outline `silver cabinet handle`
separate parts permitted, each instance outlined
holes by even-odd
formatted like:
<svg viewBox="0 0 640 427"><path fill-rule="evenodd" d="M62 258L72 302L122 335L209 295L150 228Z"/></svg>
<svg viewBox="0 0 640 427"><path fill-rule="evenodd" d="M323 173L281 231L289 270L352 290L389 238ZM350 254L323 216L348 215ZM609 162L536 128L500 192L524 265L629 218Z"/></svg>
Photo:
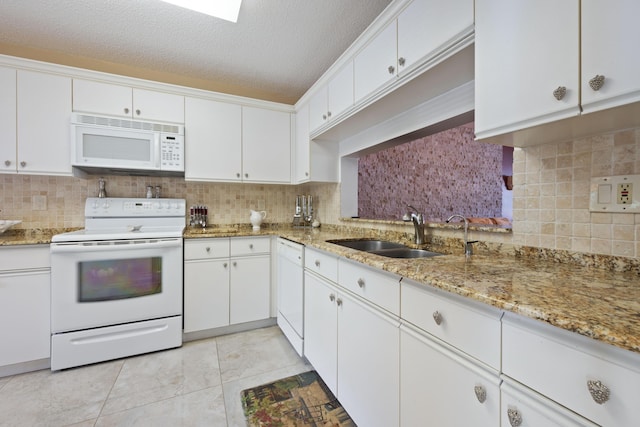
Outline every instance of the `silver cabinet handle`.
<svg viewBox="0 0 640 427"><path fill-rule="evenodd" d="M253 249L254 247L253 243L252 245L251 243L249 246L249 249Z"/></svg>
<svg viewBox="0 0 640 427"><path fill-rule="evenodd" d="M223 267L226 268L227 268L228 264L225 262L224 264L223 262Z"/></svg>
<svg viewBox="0 0 640 427"><path fill-rule="evenodd" d="M603 86L605 82L605 76L601 75L596 75L596 76L589 80L589 85L592 89L592 90L596 91L600 90Z"/></svg>
<svg viewBox="0 0 640 427"><path fill-rule="evenodd" d="M140 116L141 114L141 110L137 109L135 110L136 114L136 115Z"/></svg>
<svg viewBox="0 0 640 427"><path fill-rule="evenodd" d="M245 173L245 178L248 178L248 173Z"/></svg>
<svg viewBox="0 0 640 427"><path fill-rule="evenodd" d="M9 160L5 160L4 164L6 165L4 166L9 166L11 165L11 161Z"/></svg>
<svg viewBox="0 0 640 427"><path fill-rule="evenodd" d="M209 253L211 250L211 248L209 247L207 247L205 248L207 253Z"/></svg>
<svg viewBox="0 0 640 427"><path fill-rule="evenodd" d="M404 66L405 64L405 58L403 57L399 57L398 59L398 63L400 66Z"/></svg>
<svg viewBox="0 0 640 427"><path fill-rule="evenodd" d="M315 260L315 265L316 267L320 267L320 262L319 260Z"/></svg>
<svg viewBox="0 0 640 427"><path fill-rule="evenodd" d="M21 161L20 164L21 167L25 167L27 163L25 161Z"/></svg>
<svg viewBox="0 0 640 427"><path fill-rule="evenodd" d="M521 425L523 420L521 414L517 409L509 408L507 411L509 422L512 427L517 427Z"/></svg>
<svg viewBox="0 0 640 427"><path fill-rule="evenodd" d="M336 297L335 298L335 294L331 293L329 296L330 301L333 302L334 302Z"/></svg>
<svg viewBox="0 0 640 427"><path fill-rule="evenodd" d="M435 311L433 314L433 318L436 324L439 325L442 323L443 318L441 314L439 311Z"/></svg>
<svg viewBox="0 0 640 427"><path fill-rule="evenodd" d="M609 388L600 381L588 380L587 383L588 389L594 401L599 404L603 404L609 400L610 396L610 392Z"/></svg>
<svg viewBox="0 0 640 427"><path fill-rule="evenodd" d="M389 74L394 74L395 70L395 67L393 66L389 66L388 69Z"/></svg>
<svg viewBox="0 0 640 427"><path fill-rule="evenodd" d="M478 385L474 387L474 391L477 398L480 403L484 403L486 400L486 391L484 387L480 385Z"/></svg>
<svg viewBox="0 0 640 427"><path fill-rule="evenodd" d="M234 261L232 264L235 268L237 266L237 262Z"/></svg>
<svg viewBox="0 0 640 427"><path fill-rule="evenodd" d="M325 114L322 115L323 120L326 120L327 119L327 115Z"/></svg>
<svg viewBox="0 0 640 427"><path fill-rule="evenodd" d="M332 114L329 110L327 113L327 117L330 118Z"/></svg>
<svg viewBox="0 0 640 427"><path fill-rule="evenodd" d="M337 298L336 300L336 304L339 306L341 306L343 301L342 300L341 298Z"/></svg>
<svg viewBox="0 0 640 427"><path fill-rule="evenodd" d="M128 107L127 109L125 106L124 111L124 113L127 114L129 114L130 111Z"/></svg>
<svg viewBox="0 0 640 427"><path fill-rule="evenodd" d="M361 278L360 277L357 281L357 285L358 284L360 288L363 288L365 284L365 281Z"/></svg>
<svg viewBox="0 0 640 427"><path fill-rule="evenodd" d="M567 91L565 86L559 86L558 88L553 91L553 96L559 101L563 99L566 94L566 90Z"/></svg>
<svg viewBox="0 0 640 427"><path fill-rule="evenodd" d="M240 178L241 174L240 173L236 173L237 178Z"/></svg>

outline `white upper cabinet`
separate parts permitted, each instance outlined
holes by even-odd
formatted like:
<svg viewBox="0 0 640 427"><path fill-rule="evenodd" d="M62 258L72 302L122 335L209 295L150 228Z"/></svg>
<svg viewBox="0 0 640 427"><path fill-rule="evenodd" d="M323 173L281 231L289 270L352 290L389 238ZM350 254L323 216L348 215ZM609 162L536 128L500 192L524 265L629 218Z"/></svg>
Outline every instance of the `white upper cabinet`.
<svg viewBox="0 0 640 427"><path fill-rule="evenodd" d="M372 39L366 47L355 56L354 61L355 89L354 87L355 101L357 103L391 80L395 78L397 67L397 23L395 19L387 25L383 30Z"/></svg>
<svg viewBox="0 0 640 427"><path fill-rule="evenodd" d="M3 129L3 136L0 140L0 172L16 173L16 159L17 155L16 146L16 138L17 134L16 129L16 70L8 68L0 67L0 128Z"/></svg>
<svg viewBox="0 0 640 427"><path fill-rule="evenodd" d="M321 89L310 101L310 131L312 132L316 130L332 120L339 117L345 111L354 105L354 74L353 61L348 61L333 77L324 88Z"/></svg>
<svg viewBox="0 0 640 427"><path fill-rule="evenodd" d="M243 143L242 156L242 180L250 182L283 183L291 183L291 113L253 107L242 107L242 139Z"/></svg>
<svg viewBox="0 0 640 427"><path fill-rule="evenodd" d="M294 183L300 183L309 181L310 177L310 149L309 126L310 117L309 116L309 104L305 104L296 112L295 123L295 161L293 168Z"/></svg>
<svg viewBox="0 0 640 427"><path fill-rule="evenodd" d="M129 87L107 83L77 79L73 79L73 111L83 112L143 120L148 120L161 122L184 123L184 96L142 89L133 89Z"/></svg>
<svg viewBox="0 0 640 427"><path fill-rule="evenodd" d="M432 0L414 0L409 5L397 18L398 68L398 74L402 74L406 70L410 70L415 64L419 64L425 56L433 56L452 45L466 32L472 32L474 21L473 13L474 9L473 0L450 0L446 1Z"/></svg>
<svg viewBox="0 0 640 427"><path fill-rule="evenodd" d="M218 181L241 181L242 163L242 110L240 105L233 104L197 98L186 97L185 105L185 179L189 180Z"/></svg>
<svg viewBox="0 0 640 427"><path fill-rule="evenodd" d="M636 0L618 0L612 1L590 0L582 0L582 105L585 112L589 112L640 101L640 56L636 54L637 43L640 39L640 27L637 22L640 11L640 3ZM599 90L593 90L590 82L597 76L604 76L603 85Z"/></svg>
<svg viewBox="0 0 640 427"><path fill-rule="evenodd" d="M312 181L315 182L338 182L338 146L336 143L322 142L317 142L310 140L309 131L309 105L305 104L298 108L296 113L295 128L295 164L293 165L294 181L295 184Z"/></svg>
<svg viewBox="0 0 640 427"><path fill-rule="evenodd" d="M17 70L17 173L53 175L72 175L72 169L70 163L70 126L71 104L71 79L65 76L29 71Z"/></svg>
<svg viewBox="0 0 640 427"><path fill-rule="evenodd" d="M475 67L475 128L478 139L579 114L579 65L580 42L579 37L579 0L568 0L560 2L553 0L476 0Z"/></svg>

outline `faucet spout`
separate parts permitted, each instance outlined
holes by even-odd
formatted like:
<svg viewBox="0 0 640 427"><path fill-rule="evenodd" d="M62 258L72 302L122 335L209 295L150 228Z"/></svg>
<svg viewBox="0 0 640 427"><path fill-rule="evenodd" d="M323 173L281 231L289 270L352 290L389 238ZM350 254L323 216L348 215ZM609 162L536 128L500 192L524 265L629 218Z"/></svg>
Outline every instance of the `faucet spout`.
<svg viewBox="0 0 640 427"><path fill-rule="evenodd" d="M411 217L414 227L414 232L415 234L414 239L415 243L419 245L424 244L424 215L421 213L414 207L410 205L406 206L413 211L411 213Z"/></svg>
<svg viewBox="0 0 640 427"><path fill-rule="evenodd" d="M448 224L452 219L457 218L461 218L464 222L464 240L465 256L471 256L473 252L472 244L478 241L468 241L468 220L465 216L458 214L454 214L449 217L446 221Z"/></svg>

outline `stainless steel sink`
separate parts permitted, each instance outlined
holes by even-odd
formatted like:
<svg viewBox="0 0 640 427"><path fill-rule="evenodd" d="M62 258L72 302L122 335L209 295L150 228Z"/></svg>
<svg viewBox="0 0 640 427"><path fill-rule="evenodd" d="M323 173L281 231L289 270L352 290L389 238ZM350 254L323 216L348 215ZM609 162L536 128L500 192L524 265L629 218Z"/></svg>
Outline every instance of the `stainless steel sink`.
<svg viewBox="0 0 640 427"><path fill-rule="evenodd" d="M420 249L416 249L405 247L401 248L387 249L386 250L368 251L371 253L387 257L396 258L428 258L443 255L443 254Z"/></svg>
<svg viewBox="0 0 640 427"><path fill-rule="evenodd" d="M363 251L368 252L391 249L399 249L407 247L399 243L392 242L381 240L377 240L369 239L367 240L328 240L329 243L331 243L350 248Z"/></svg>
<svg viewBox="0 0 640 427"><path fill-rule="evenodd" d="M427 258L437 256L442 254L421 249L417 249L411 248L399 243L391 242L382 240L364 239L362 240L328 240L328 242L342 246L370 253L392 258Z"/></svg>

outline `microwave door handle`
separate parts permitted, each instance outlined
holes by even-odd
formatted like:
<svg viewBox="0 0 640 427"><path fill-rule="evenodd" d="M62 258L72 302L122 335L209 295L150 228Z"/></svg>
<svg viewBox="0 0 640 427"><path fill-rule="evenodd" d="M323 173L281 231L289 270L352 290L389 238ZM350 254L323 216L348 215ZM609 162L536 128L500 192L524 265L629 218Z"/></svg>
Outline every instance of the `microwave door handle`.
<svg viewBox="0 0 640 427"><path fill-rule="evenodd" d="M154 136L155 151L154 149L155 157L155 168L159 170L161 167L161 159L162 155L161 150L161 136L159 133L155 133Z"/></svg>

